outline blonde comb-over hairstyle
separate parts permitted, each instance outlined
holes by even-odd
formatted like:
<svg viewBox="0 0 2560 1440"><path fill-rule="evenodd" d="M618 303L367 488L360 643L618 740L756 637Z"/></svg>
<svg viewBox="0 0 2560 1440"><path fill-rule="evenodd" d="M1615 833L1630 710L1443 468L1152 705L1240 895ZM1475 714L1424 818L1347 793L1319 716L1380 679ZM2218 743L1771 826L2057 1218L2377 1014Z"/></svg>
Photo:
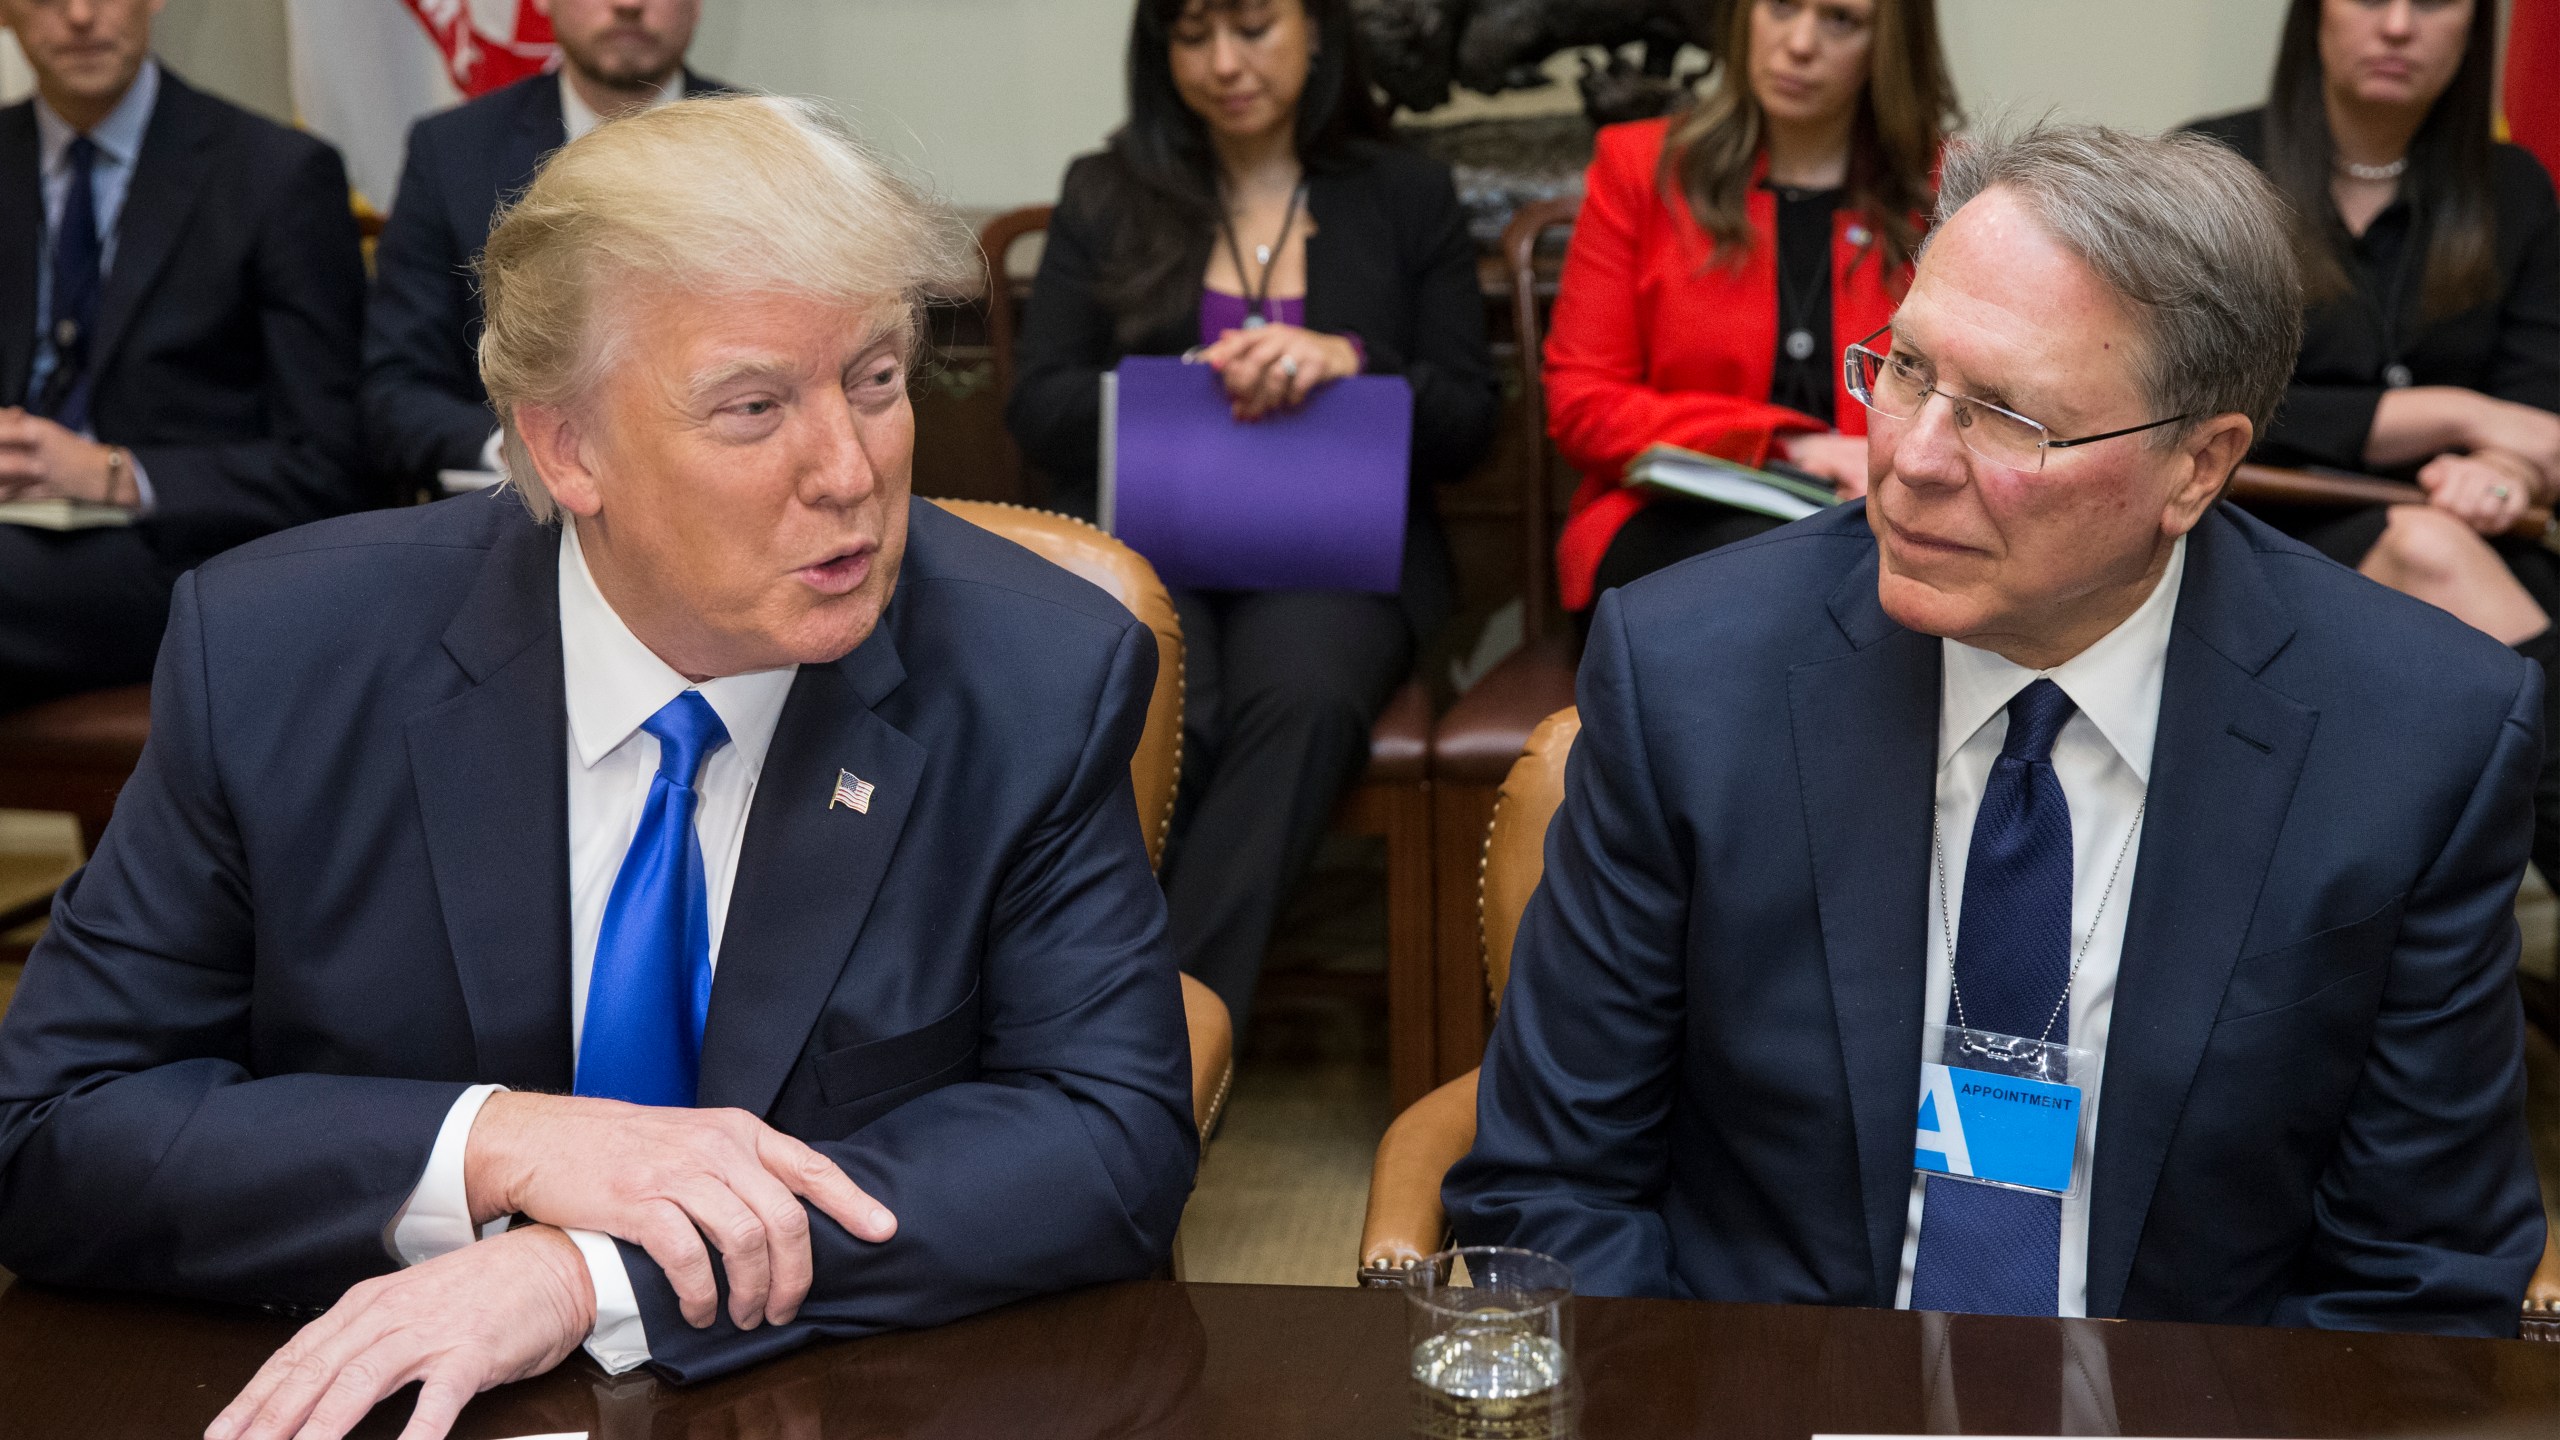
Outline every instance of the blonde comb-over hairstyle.
<svg viewBox="0 0 2560 1440"><path fill-rule="evenodd" d="M656 289L715 295L787 294L852 309L889 307L912 348L924 304L976 294L985 274L973 234L958 217L899 174L812 101L758 96L718 96L684 101L614 119L556 153L499 220L477 265L486 322L478 346L479 372L504 431L503 454L515 488L537 521L556 521L559 509L539 478L515 422L521 405L573 408L591 393L641 313L634 299Z"/></svg>

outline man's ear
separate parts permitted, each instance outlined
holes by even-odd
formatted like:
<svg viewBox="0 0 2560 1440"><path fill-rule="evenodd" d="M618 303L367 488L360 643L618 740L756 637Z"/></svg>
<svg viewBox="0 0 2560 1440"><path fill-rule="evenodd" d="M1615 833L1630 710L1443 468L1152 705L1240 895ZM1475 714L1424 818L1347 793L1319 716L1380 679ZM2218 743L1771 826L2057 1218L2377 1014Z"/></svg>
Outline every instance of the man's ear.
<svg viewBox="0 0 2560 1440"><path fill-rule="evenodd" d="M2228 412L2205 421L2184 439L2179 450L2188 470L2169 497L2163 516L2163 532L2174 537L2188 533L2225 491L2234 472L2247 455L2254 438L2254 426L2246 416Z"/></svg>
<svg viewBox="0 0 2560 1440"><path fill-rule="evenodd" d="M535 482L541 484L564 511L582 518L591 518L601 510L601 492L577 417L565 407L526 404L515 407L514 426L537 471Z"/></svg>

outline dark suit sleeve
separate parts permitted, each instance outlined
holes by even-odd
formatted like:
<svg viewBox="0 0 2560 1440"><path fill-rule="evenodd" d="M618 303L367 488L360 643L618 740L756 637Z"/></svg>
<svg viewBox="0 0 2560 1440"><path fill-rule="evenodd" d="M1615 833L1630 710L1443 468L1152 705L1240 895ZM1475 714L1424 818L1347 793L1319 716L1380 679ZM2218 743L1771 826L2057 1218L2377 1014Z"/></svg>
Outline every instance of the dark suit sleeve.
<svg viewBox="0 0 2560 1440"><path fill-rule="evenodd" d="M444 165L431 123L412 127L397 199L378 242L374 288L364 333L362 396L367 437L384 469L406 487L431 487L439 469L479 469L483 448L497 421L481 395L469 340L480 306L469 271L474 253L461 249L445 220L449 198L443 191Z"/></svg>
<svg viewBox="0 0 2560 1440"><path fill-rule="evenodd" d="M2298 1269L2296 1289L2278 1304L2273 1324L2514 1336L2525 1281L2540 1257L2545 1232L2540 1190L2523 1128L2524 1066L2522 1020L2514 979L2520 942L2512 907L2526 857L2533 786L2541 746L2542 678L2538 668L2519 665L2524 677L2458 821L2436 860L2411 891L2375 1021L2364 1077L2342 1120L2333 1158L2313 1193L2314 1236Z"/></svg>
<svg viewBox="0 0 2560 1440"><path fill-rule="evenodd" d="M255 440L135 445L131 450L153 486L156 521L176 528L241 538L363 508L370 498L360 447L356 387L364 295L361 252L343 162L331 147L298 140L299 155L262 219L249 282L257 302L266 434Z"/></svg>
<svg viewBox="0 0 2560 1440"><path fill-rule="evenodd" d="M1052 478L1062 496L1091 496L1098 482L1100 405L1099 378L1117 362L1116 320L1097 292L1106 233L1100 217L1091 213L1095 188L1084 161L1068 171L1046 237L1042 257L1017 342L1015 381L1006 409L1007 427L1029 463Z"/></svg>
<svg viewBox="0 0 2560 1440"><path fill-rule="evenodd" d="M1472 470L1492 442L1499 414L1500 387L1489 356L1476 247L1448 172L1434 165L1431 182L1388 200L1409 210L1410 232L1418 241L1409 278L1414 308L1412 352L1406 355L1378 337L1362 335L1369 373L1404 375L1414 393L1413 451L1417 478L1455 482Z"/></svg>
<svg viewBox="0 0 2560 1440"><path fill-rule="evenodd" d="M741 1333L724 1314L709 1330L689 1327L663 1274L638 1246L621 1244L657 1371L679 1383L708 1379L818 1339L940 1323L1029 1295L1145 1275L1164 1261L1197 1164L1183 1008L1159 890L1149 868L1126 768L1142 728L1156 663L1152 632L1132 623L1117 645L1076 771L1044 822L1024 838L994 907L980 985L983 1019L979 1078L928 1092L844 1140L817 1146L898 1217L898 1233L879 1246L858 1241L819 1212L810 1212L816 1281L798 1320Z"/></svg>
<svg viewBox="0 0 2560 1440"><path fill-rule="evenodd" d="M1566 1261L1582 1294L1663 1296L1672 1290L1670 1240L1657 1206L1666 1181L1666 1120L1673 1095L1684 1008L1690 868L1659 803L1619 596L1613 591L1598 606L1577 689L1583 727L1569 760L1565 796L1548 832L1544 880L1525 909L1497 1027L1481 1071L1476 1146L1448 1175L1443 1198L1460 1243L1515 1245Z"/></svg>
<svg viewBox="0 0 2560 1440"><path fill-rule="evenodd" d="M181 577L153 685L151 740L92 862L63 889L0 1030L0 1264L28 1279L235 1301L328 1305L353 1282L394 1268L385 1233L420 1178L443 1117L466 1087L458 1083L303 1074L259 1076L253 1009L257 936L239 826L220 781L195 577Z"/></svg>

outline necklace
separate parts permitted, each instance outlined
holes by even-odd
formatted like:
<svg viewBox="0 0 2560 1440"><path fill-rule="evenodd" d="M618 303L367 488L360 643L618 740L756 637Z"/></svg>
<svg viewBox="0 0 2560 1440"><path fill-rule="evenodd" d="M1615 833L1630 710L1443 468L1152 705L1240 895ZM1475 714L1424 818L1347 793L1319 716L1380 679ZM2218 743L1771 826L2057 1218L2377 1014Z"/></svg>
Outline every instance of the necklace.
<svg viewBox="0 0 2560 1440"><path fill-rule="evenodd" d="M1265 328L1271 321L1269 296L1275 272L1277 252L1286 247L1308 190L1303 178L1292 192L1282 225L1274 242L1269 245L1257 245L1253 253L1260 268L1260 279L1248 296L1248 310L1243 329L1254 330ZM1235 265L1240 283L1246 283L1246 267L1231 218L1221 214L1221 232Z"/></svg>
<svg viewBox="0 0 2560 1440"><path fill-rule="evenodd" d="M2100 928L2135 835L2139 834L2147 803L2146 786L2087 931L2083 937L2057 1001L2037 1039L2041 1042L2048 1040L2065 1007L2077 975ZM1949 909L1940 814L1933 808L1932 833L1934 863L1945 948L1950 972L1950 996L1958 1029L1967 1029L1955 963L1955 934Z"/></svg>
<svg viewBox="0 0 2560 1440"><path fill-rule="evenodd" d="M1782 238L1776 260L1781 293L1782 319L1791 319L1794 323L1782 340L1782 351L1789 360L1800 363L1811 359L1817 347L1811 327L1814 316L1810 313L1822 285L1823 273L1831 259L1827 243L1806 275L1801 277L1787 270ZM1801 209L1807 202L1838 192L1803 189L1773 184L1769 186L1780 197L1782 216L1779 228L1783 234L1785 212L1796 209L1802 219ZM1825 207L1825 227L1827 231L1829 207Z"/></svg>
<svg viewBox="0 0 2560 1440"><path fill-rule="evenodd" d="M2365 165L2340 158L2337 163L2339 169L2353 179L2369 182L2382 182L2396 180L2404 174L2408 167L2408 158L2405 154L2393 161L2383 165Z"/></svg>

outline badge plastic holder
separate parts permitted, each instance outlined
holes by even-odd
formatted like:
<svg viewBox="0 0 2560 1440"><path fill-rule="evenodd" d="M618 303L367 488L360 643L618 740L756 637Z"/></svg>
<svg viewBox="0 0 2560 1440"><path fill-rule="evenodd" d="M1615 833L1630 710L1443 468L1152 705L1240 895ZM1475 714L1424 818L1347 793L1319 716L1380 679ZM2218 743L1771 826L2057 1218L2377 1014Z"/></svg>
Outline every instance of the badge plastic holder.
<svg viewBox="0 0 2560 1440"><path fill-rule="evenodd" d="M1932 1177L2075 1199L2087 1194L2089 1101L2097 1094L2101 1057L2093 1049L1947 1025L1931 1025L1924 1030L1922 1079L1915 1135L1915 1168Z"/></svg>

